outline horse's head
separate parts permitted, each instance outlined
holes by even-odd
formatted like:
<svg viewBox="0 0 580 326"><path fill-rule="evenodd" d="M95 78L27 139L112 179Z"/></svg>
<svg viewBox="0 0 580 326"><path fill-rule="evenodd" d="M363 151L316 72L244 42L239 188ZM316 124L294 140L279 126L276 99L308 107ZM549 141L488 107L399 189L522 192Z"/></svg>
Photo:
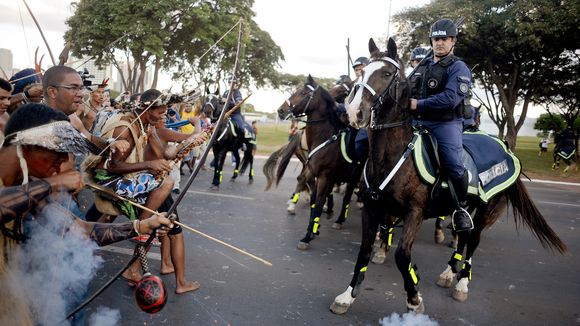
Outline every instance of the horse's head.
<svg viewBox="0 0 580 326"><path fill-rule="evenodd" d="M215 93L210 93L209 90L206 90L206 95L201 109L204 114L213 121L217 119L222 111L223 105L220 100L219 91L213 92Z"/></svg>
<svg viewBox="0 0 580 326"><path fill-rule="evenodd" d="M379 121L390 121L401 118L399 116L402 111L396 109L406 109L408 105L407 97L408 89L405 76L403 63L397 55L397 46L393 39L389 37L387 52L381 52L376 45L372 37L369 41L369 51L371 55L369 64L363 69L361 81L357 83L345 102L351 124L360 127L365 127Z"/></svg>
<svg viewBox="0 0 580 326"><path fill-rule="evenodd" d="M345 99L350 93L354 84L354 82L347 76L342 76L328 92L334 98L337 103L344 103Z"/></svg>
<svg viewBox="0 0 580 326"><path fill-rule="evenodd" d="M319 101L323 100L327 101L329 98L333 103L334 101L327 92L316 83L313 78L309 75L303 87L299 88L279 107L278 112L280 119L286 119L292 116L297 117L308 115L320 104ZM316 97L316 93L320 93L321 97Z"/></svg>

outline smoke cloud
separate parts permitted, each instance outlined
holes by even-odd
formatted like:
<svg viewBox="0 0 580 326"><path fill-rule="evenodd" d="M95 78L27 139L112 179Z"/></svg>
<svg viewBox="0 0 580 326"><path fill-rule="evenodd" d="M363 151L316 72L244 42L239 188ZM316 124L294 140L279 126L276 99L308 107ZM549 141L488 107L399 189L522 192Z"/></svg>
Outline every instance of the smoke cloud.
<svg viewBox="0 0 580 326"><path fill-rule="evenodd" d="M389 316L383 318L379 320L380 325L385 326L439 326L438 322L432 319L426 315L409 312L402 315L396 314L398 313L393 313Z"/></svg>
<svg viewBox="0 0 580 326"><path fill-rule="evenodd" d="M26 234L28 239L17 254L13 265L14 273L19 277L24 288L24 295L31 309L35 323L43 325L70 325L69 321L64 321L68 312L84 301L90 282L103 262L102 258L93 254L98 247L93 241L89 239L66 212L66 204L71 202L70 196L66 194L60 194L62 205L55 202L46 205L34 220L25 223ZM108 309L98 309L97 313L90 317L94 325L116 325L117 323L113 318L119 319L119 312ZM80 323L84 325L84 315L81 311L76 317Z"/></svg>

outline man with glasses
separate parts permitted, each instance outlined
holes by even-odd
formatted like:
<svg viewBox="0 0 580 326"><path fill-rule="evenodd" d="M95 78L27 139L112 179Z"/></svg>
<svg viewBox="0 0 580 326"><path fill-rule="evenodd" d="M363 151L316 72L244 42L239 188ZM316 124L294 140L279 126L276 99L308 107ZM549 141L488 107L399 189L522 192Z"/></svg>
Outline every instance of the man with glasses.
<svg viewBox="0 0 580 326"><path fill-rule="evenodd" d="M448 19L440 19L431 26L429 35L434 54L433 58L427 58L424 62L426 69L417 88L417 98L410 99L410 109L416 118L416 122L430 131L438 141L438 150L443 172L447 175L451 191L455 193L456 208L452 216L454 229L459 232L473 229L473 222L468 212L464 209L468 186L468 175L461 158L462 148L462 138L464 111L468 103L472 77L471 72L465 63L453 54L453 49L456 43L458 31L454 22Z"/></svg>
<svg viewBox="0 0 580 326"><path fill-rule="evenodd" d="M117 141L113 139L106 140L95 136L90 133L76 114L74 114L83 104L83 100L85 89L81 77L77 71L70 67L64 66L53 66L45 72L42 80L43 84L44 101L48 106L69 116L70 121L73 126L93 143L100 148L104 148L109 145L112 152L119 151L124 152L128 149L129 145L125 140Z"/></svg>

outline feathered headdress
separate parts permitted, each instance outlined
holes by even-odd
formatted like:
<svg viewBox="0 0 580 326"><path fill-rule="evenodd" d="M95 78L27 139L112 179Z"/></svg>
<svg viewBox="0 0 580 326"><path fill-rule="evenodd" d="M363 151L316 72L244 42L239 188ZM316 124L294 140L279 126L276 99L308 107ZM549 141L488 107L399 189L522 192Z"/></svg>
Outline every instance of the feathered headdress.
<svg viewBox="0 0 580 326"><path fill-rule="evenodd" d="M67 121L57 121L6 135L6 141L13 145L33 145L42 147L59 152L78 154L98 154L100 150L83 135L79 132Z"/></svg>

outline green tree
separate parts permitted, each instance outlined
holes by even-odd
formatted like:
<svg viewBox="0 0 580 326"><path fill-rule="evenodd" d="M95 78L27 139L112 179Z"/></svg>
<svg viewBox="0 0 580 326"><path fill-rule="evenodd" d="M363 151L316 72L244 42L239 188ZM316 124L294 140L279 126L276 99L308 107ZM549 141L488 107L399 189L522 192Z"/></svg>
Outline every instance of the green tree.
<svg viewBox="0 0 580 326"><path fill-rule="evenodd" d="M476 82L497 99L498 120L505 121L506 131L506 138L511 148L515 147L518 132L524 122L530 104L539 92L545 77L556 67L562 66L561 55L580 48L580 36L578 32L578 17L580 5L579 1L543 0L517 1L509 0L474 0L470 1L446 0L438 0L420 8L414 8L400 14L396 18L402 28L401 32L407 31L406 46L428 43L428 31L430 24L440 18L464 16L466 17L455 51L472 69ZM520 118L516 120L516 108L521 108Z"/></svg>
<svg viewBox="0 0 580 326"><path fill-rule="evenodd" d="M546 132L549 131L560 132L566 128L566 123L564 119L561 115L554 115L549 113L545 113L540 115L536 121L534 125L534 129Z"/></svg>
<svg viewBox="0 0 580 326"><path fill-rule="evenodd" d="M279 61L284 59L281 50L271 39L268 33L261 30L253 20L254 14L251 8L254 0L203 0L194 2L187 0L166 0L162 1L144 0L80 0L76 5L75 14L66 21L69 28L65 34L65 39L73 44L72 50L74 55L95 56L98 65L113 63L119 72L125 88L134 92L150 87L156 87L158 72L162 69L172 72L175 80L180 82L183 88L191 87L191 79L203 86L217 84L230 73L234 66L238 36L238 28L232 28L242 17L244 22L242 51L238 74L242 76L242 83L253 81L259 86L269 82ZM151 85L144 85L146 70L148 66L154 66L154 77ZM213 44L231 27L231 32L212 48ZM109 47L110 42L124 36L123 40Z"/></svg>

